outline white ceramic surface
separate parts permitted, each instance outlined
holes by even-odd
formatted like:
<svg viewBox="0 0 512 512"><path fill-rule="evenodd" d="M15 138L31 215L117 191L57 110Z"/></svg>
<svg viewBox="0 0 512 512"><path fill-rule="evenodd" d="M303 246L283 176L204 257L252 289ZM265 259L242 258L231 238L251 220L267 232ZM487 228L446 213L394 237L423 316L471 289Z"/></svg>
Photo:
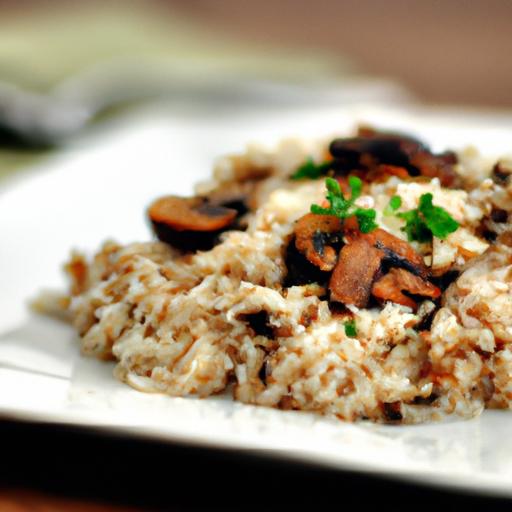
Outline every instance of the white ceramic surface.
<svg viewBox="0 0 512 512"><path fill-rule="evenodd" d="M357 107L347 109L270 113L260 112L250 116L222 118L216 115L180 116L158 109L135 115L126 124L112 127L106 133L82 141L0 188L0 411L2 415L27 419L87 425L172 441L266 451L276 457L305 460L334 467L377 473L434 485L450 486L512 497L512 412L487 411L478 419L437 424L395 427L366 424L348 424L304 413L278 411L233 403L227 395L203 400L140 393L113 380L112 365L79 357L77 337L67 325L30 314L25 303L43 287L63 287L60 266L72 246L92 252L105 238L113 237L122 242L147 239L150 235L144 219L144 208L152 198L163 193L189 193L194 182L207 176L216 155L241 149L247 141L275 142L283 136L325 136L348 129L361 120L384 127L407 129L425 138L437 148L459 148L471 143L492 155L512 150L512 118L425 111L403 112Z"/></svg>

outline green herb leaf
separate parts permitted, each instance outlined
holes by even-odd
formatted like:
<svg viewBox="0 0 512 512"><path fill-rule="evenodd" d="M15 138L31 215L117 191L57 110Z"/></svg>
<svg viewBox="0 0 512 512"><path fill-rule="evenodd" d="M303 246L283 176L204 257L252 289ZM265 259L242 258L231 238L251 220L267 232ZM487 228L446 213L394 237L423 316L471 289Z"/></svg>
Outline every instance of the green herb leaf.
<svg viewBox="0 0 512 512"><path fill-rule="evenodd" d="M331 162L325 162L320 164L316 164L310 156L303 165L301 165L290 178L293 180L306 179L317 179L326 174L329 170L331 166Z"/></svg>
<svg viewBox="0 0 512 512"><path fill-rule="evenodd" d="M360 230L363 233L368 233L372 231L378 227L378 225L375 221L376 215L376 211L373 209L366 209L358 208L354 213L357 218Z"/></svg>
<svg viewBox="0 0 512 512"><path fill-rule="evenodd" d="M402 204L402 200L400 196L396 195L393 195L390 200L389 203L383 211L384 215L388 216L392 215L399 209Z"/></svg>
<svg viewBox="0 0 512 512"><path fill-rule="evenodd" d="M361 179L355 176L349 176L348 181L349 185L351 189L351 201L354 202L361 195L362 191L362 183Z"/></svg>
<svg viewBox="0 0 512 512"><path fill-rule="evenodd" d="M343 199L343 201L345 201L343 196L339 182L336 179L328 177L325 182L327 190L332 197L328 200L339 198Z"/></svg>
<svg viewBox="0 0 512 512"><path fill-rule="evenodd" d="M405 220L406 224L402 229L407 235L409 241L427 242L431 240L433 236L442 239L446 238L450 234L458 229L459 224L444 208L433 205L433 195L427 192L420 197L418 208L405 212L397 214L398 217Z"/></svg>
<svg viewBox="0 0 512 512"><path fill-rule="evenodd" d="M311 205L310 210L313 214L330 215L336 216L342 219L355 215L358 221L360 230L364 233L369 233L379 226L375 222L376 214L375 210L356 207L354 204L356 200L362 194L362 181L358 178L354 176L350 176L348 182L351 189L350 199L346 199L343 195L339 182L332 178L326 178L326 182L327 193L326 198L329 202L329 207L325 208L315 204Z"/></svg>
<svg viewBox="0 0 512 512"><path fill-rule="evenodd" d="M324 208L316 204L312 204L310 208L310 212L315 214L324 215L335 215L335 213L332 208Z"/></svg>
<svg viewBox="0 0 512 512"><path fill-rule="evenodd" d="M344 323L345 332L346 336L351 337L356 337L357 335L357 329L356 325L355 320L350 320Z"/></svg>
<svg viewBox="0 0 512 512"><path fill-rule="evenodd" d="M397 214L397 217L405 220L406 224L400 229L407 234L408 241L429 242L432 238L432 234L417 209Z"/></svg>
<svg viewBox="0 0 512 512"><path fill-rule="evenodd" d="M451 233L457 230L460 224L443 208L432 204L433 196L431 193L421 195L418 209L424 216L426 225L433 235L441 239L446 238Z"/></svg>

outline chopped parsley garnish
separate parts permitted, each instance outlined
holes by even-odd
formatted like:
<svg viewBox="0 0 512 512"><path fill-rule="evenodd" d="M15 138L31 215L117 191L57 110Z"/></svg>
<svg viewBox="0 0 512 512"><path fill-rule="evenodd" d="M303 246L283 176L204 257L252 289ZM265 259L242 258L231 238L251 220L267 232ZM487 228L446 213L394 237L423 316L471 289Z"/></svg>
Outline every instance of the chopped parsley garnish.
<svg viewBox="0 0 512 512"><path fill-rule="evenodd" d="M372 231L378 227L378 225L375 221L376 215L376 211L373 209L369 209L357 208L354 213L358 220L359 228L362 233L368 233Z"/></svg>
<svg viewBox="0 0 512 512"><path fill-rule="evenodd" d="M351 175L348 179L349 186L351 190L351 194L349 199L345 198L342 192L338 181L332 178L327 178L326 183L327 193L326 198L329 202L329 207L325 208L315 204L311 205L311 212L315 214L328 215L332 215L344 219L354 215L357 219L361 233L369 233L379 226L375 223L376 213L374 209L366 209L354 206L354 204L357 198L361 195L362 189L362 181L358 178Z"/></svg>
<svg viewBox="0 0 512 512"><path fill-rule="evenodd" d="M351 337L356 337L357 335L357 329L356 324L354 320L350 320L344 323L345 332L346 336Z"/></svg>
<svg viewBox="0 0 512 512"><path fill-rule="evenodd" d="M293 180L306 179L317 179L326 174L329 170L331 166L331 162L325 162L320 164L316 164L311 157L306 160L306 162L299 167L294 174L292 174L290 178Z"/></svg>
<svg viewBox="0 0 512 512"><path fill-rule="evenodd" d="M459 223L442 207L433 205L433 195L427 192L420 197L418 208L404 212L395 214L406 222L405 226L401 228L407 235L409 241L427 242L431 240L433 236L442 239L446 238L450 234L458 229Z"/></svg>
<svg viewBox="0 0 512 512"><path fill-rule="evenodd" d="M388 205L387 206L384 210L384 215L388 216L392 215L399 209L402 204L402 200L400 196L396 195L394 195L390 200Z"/></svg>

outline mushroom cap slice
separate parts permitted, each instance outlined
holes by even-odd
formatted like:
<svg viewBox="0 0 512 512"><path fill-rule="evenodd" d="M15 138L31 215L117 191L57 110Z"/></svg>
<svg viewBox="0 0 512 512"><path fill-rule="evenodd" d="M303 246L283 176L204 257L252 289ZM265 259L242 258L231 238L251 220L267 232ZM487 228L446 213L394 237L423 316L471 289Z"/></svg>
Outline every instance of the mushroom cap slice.
<svg viewBox="0 0 512 512"><path fill-rule="evenodd" d="M400 283L413 283L408 286L416 290L426 290L425 295L434 297L439 290L426 280L429 276L429 272L422 258L410 244L379 228L367 234L360 233L356 218L351 217L345 220L344 233L348 243L341 250L337 264L332 274L329 285L332 301L363 307L367 306L375 280L386 267L400 267L391 269L392 277L399 269ZM411 307L415 307L415 302L402 294L400 290L408 288L399 288L396 297L401 300L389 299ZM384 281L382 285L395 285L395 281ZM408 290L413 294L417 292Z"/></svg>
<svg viewBox="0 0 512 512"><path fill-rule="evenodd" d="M460 178L453 165L457 163L457 158L454 152L448 152L437 154L432 153L427 145L416 139L399 133L379 131L364 127L359 129L358 136L350 138L339 138L332 141L329 148L331 154L334 159L333 168L342 170L346 172L356 169L362 164L368 171L365 179L372 182L379 174L396 174L405 177L404 172L411 176L438 177L444 187L455 187L460 185Z"/></svg>
<svg viewBox="0 0 512 512"><path fill-rule="evenodd" d="M316 266L323 271L329 271L333 269L338 258L337 251L329 244L341 241L342 222L339 217L328 215L320 215L309 213L300 218L296 223L294 228L295 236L295 243L297 250L303 254L309 262Z"/></svg>
<svg viewBox="0 0 512 512"><path fill-rule="evenodd" d="M414 311L417 306L416 302L410 297L402 293L405 291L413 295L425 296L434 299L438 298L441 294L441 290L431 283L401 268L392 268L389 273L385 275L376 281L372 288L372 293L375 297L384 301L388 300L406 306L411 307Z"/></svg>
<svg viewBox="0 0 512 512"><path fill-rule="evenodd" d="M159 224L163 224L172 229L178 231L187 231L208 232L217 231L226 228L233 222L237 215L237 211L234 209L210 204L200 197L187 198L176 196L165 196L154 201L151 205L148 211L149 216L152 222Z"/></svg>
<svg viewBox="0 0 512 512"><path fill-rule="evenodd" d="M429 271L425 264L423 257L407 242L380 228L379 228L366 235L375 247L381 249L384 254L384 258L385 262L394 267L402 267L409 271L423 278L429 277Z"/></svg>
<svg viewBox="0 0 512 512"><path fill-rule="evenodd" d="M340 253L338 262L331 276L329 287L331 293L330 298L332 302L339 302L349 305L354 305L358 307L366 307L369 300L373 284L375 277L379 271L383 255L382 251L374 247L367 238L361 237L344 246Z"/></svg>
<svg viewBox="0 0 512 512"><path fill-rule="evenodd" d="M425 264L423 257L407 242L380 228L378 228L369 233L364 234L359 231L357 220L354 216L345 220L344 231L345 237L349 243L360 238L365 238L369 244L382 251L383 257L383 262L392 267L401 267L423 278L428 278L430 273Z"/></svg>

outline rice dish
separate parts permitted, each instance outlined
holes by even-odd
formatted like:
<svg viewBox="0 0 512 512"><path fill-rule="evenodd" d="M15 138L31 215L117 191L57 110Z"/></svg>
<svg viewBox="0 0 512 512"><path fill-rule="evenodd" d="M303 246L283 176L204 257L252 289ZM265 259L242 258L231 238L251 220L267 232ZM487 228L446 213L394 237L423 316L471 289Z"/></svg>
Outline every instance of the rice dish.
<svg viewBox="0 0 512 512"><path fill-rule="evenodd" d="M78 331L82 354L116 362L115 377L141 391L204 397L232 388L235 401L283 409L306 410L348 421L367 420L389 423L418 423L452 416L470 419L486 408L510 408L512 401L512 230L509 222L512 209L512 161L486 159L473 150L435 154L426 145L409 136L362 127L348 137L317 141L286 140L272 150L250 145L244 153L221 158L215 165L211 180L197 185L195 198L163 197L151 204L148 213L156 239L122 246L109 240L91 258L74 251L65 267L70 285L66 295L43 296L34 303L37 310L64 315Z"/></svg>

